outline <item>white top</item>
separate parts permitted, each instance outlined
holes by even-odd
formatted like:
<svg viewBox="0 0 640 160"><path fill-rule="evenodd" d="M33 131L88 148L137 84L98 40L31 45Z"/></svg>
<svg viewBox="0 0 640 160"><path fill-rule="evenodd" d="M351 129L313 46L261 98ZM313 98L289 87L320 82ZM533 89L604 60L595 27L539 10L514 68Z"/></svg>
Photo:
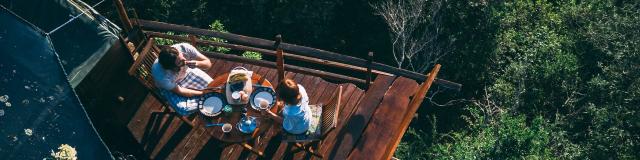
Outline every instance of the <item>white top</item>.
<svg viewBox="0 0 640 160"><path fill-rule="evenodd" d="M157 58L151 68L155 83L160 88L168 90L171 90L175 88L178 82L185 78L187 72L195 72L199 75L204 72L197 68L193 69L185 66L181 67L179 72L175 72L171 70L164 69L159 63ZM179 51L188 60L195 60L197 56L202 54L193 46L187 43L180 43L171 46Z"/></svg>
<svg viewBox="0 0 640 160"><path fill-rule="evenodd" d="M309 98L306 91L303 86L298 84L299 91L302 97L300 103L296 105L285 105L282 112L283 116L283 128L288 132L294 134L300 134L306 132L310 126L310 122L312 118L312 114L309 105Z"/></svg>

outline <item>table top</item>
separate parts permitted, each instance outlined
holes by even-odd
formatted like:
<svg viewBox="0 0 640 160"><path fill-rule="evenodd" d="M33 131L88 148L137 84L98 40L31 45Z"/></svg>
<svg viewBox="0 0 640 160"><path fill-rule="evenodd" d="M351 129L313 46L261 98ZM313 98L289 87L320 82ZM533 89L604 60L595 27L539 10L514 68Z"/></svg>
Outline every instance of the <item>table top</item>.
<svg viewBox="0 0 640 160"><path fill-rule="evenodd" d="M227 114L223 113L217 116L213 117L208 117L203 115L199 116L205 121L205 125L209 123L228 123L232 124L233 128L231 132L227 133L222 132L221 126L212 126L213 129L209 129L211 135L221 141L226 142L230 142L234 143L241 142L245 142L250 140L262 134L270 128L274 124L272 120L262 116L259 111L256 110L251 107L250 103L244 105L233 105L234 112ZM242 112L236 112L234 111L239 110L242 108L246 108L246 112L247 116L257 117L256 118L258 125L253 133L244 133L239 131L236 125L242 117ZM208 87L224 87L228 77L229 73L227 73L216 76L213 81L209 83ZM253 72L251 79L253 84L255 84L273 88L272 84L262 76ZM272 112L277 113L280 109L279 105L275 105L271 109ZM220 91L224 94L224 89Z"/></svg>

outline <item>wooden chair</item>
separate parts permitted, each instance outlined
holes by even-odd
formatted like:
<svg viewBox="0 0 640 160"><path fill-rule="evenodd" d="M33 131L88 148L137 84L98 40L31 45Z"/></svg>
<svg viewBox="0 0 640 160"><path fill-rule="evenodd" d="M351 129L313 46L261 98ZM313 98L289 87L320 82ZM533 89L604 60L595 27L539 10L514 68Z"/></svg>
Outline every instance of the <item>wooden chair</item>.
<svg viewBox="0 0 640 160"><path fill-rule="evenodd" d="M155 85L153 78L151 74L151 68L154 62L158 58L158 54L160 50L157 46L154 45L154 38L150 38L145 42L147 42L140 52L133 50L134 55L139 55L134 57L134 63L129 69L128 73L132 76L139 80L145 87L149 89L153 96L161 102L162 102L165 112L173 114L180 118L184 122L193 127L195 124L196 118L191 120L186 116L179 115L169 104L167 100L160 94L159 89Z"/></svg>
<svg viewBox="0 0 640 160"><path fill-rule="evenodd" d="M320 133L321 131L320 137L304 140L306 139L295 139L290 136L297 136L284 133L285 139L284 137L285 141L290 142L294 142L296 147L305 151L319 158L323 158L323 155L317 152L319 149L321 143L326 137L330 133L337 127L339 111L340 110L342 93L342 86L339 86L337 92L332 96L330 100L326 105L322 105L322 110L320 118ZM319 145L315 150L313 145Z"/></svg>

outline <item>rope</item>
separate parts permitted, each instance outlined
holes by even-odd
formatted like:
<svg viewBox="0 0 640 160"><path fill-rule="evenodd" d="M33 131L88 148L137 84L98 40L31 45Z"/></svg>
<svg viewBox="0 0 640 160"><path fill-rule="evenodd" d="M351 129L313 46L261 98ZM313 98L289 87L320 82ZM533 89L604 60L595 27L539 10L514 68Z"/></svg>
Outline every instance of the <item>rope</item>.
<svg viewBox="0 0 640 160"><path fill-rule="evenodd" d="M47 36L53 33L61 28L65 26L69 23L80 17L82 15L86 13L83 10L82 13L79 14L75 16L61 25L52 30L52 31L45 33ZM106 0L103 0L93 5L92 8L94 8Z"/></svg>

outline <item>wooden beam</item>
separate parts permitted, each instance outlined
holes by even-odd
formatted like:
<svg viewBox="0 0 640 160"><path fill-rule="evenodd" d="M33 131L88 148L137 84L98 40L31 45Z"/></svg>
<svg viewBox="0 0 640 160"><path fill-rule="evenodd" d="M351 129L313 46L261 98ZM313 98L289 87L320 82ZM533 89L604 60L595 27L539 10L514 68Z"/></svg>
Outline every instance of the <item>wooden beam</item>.
<svg viewBox="0 0 640 160"><path fill-rule="evenodd" d="M229 33L225 33L203 29L180 25L144 20L137 20L137 24L146 29L165 31L171 31L184 32L182 33L210 36L224 39L235 43L255 46L263 48L273 48L274 41L240 35ZM305 56L327 60L363 67L367 64L366 60L318 49L286 43L279 44L285 52L287 51ZM419 81L424 81L425 79L424 75L419 73L414 72L394 67L379 63L373 62L372 69L378 70L396 75L410 78Z"/></svg>
<svg viewBox="0 0 640 160"><path fill-rule="evenodd" d="M126 10L121 0L114 0L114 2L118 11L118 13L120 17L121 21L123 25L123 29L128 33L132 28L132 24L126 12Z"/></svg>
<svg viewBox="0 0 640 160"><path fill-rule="evenodd" d="M363 67L360 67L342 63L325 60L304 56L283 52L284 58L287 59L296 60L334 67L347 69L362 72L367 72L367 68ZM239 50L259 52L260 53L271 56L277 56L276 51L265 49L247 46L218 42L203 40L197 40L196 42L199 44L212 46L229 48L235 50ZM176 35L170 35L158 32L148 31L144 32L151 37L155 37L169 39L186 42L191 42L187 37ZM376 74L380 74L390 76L395 76L392 74L376 70L372 70L371 72Z"/></svg>
<svg viewBox="0 0 640 160"><path fill-rule="evenodd" d="M372 67L371 69L372 65L373 57L373 52L369 52L368 55L367 73L366 86L367 90L371 84L372 74Z"/></svg>
<svg viewBox="0 0 640 160"><path fill-rule="evenodd" d="M282 36L280 35L275 36L276 40L274 44L274 48L276 49L276 66L278 74L278 79L279 83L284 80L285 75L283 74L285 73L284 62L283 50L281 49L280 45L282 41Z"/></svg>
<svg viewBox="0 0 640 160"><path fill-rule="evenodd" d="M398 129L401 131L394 136L395 140L393 140L391 145L387 147L385 154L382 158L390 159L395 151L400 142L402 137L406 131L410 123L413 118L415 113L419 107L422 103L428 91L439 71L441 66L440 64L436 64L432 71L428 75L426 82L421 85L419 90L418 90L409 104L409 108L404 117L402 121L398 126Z"/></svg>
<svg viewBox="0 0 640 160"><path fill-rule="evenodd" d="M435 77L434 83L440 86L454 90L457 92L461 90L462 86L462 84L457 83L442 79L436 78Z"/></svg>
<svg viewBox="0 0 640 160"><path fill-rule="evenodd" d="M337 81L358 84L362 85L365 84L365 80L328 72L312 69L297 66L289 65L284 65L288 71L310 75ZM225 60L250 64L260 66L272 68L276 68L276 63L272 62L252 59L247 58L240 56L229 54L216 53L214 52L200 51L206 56L212 58L224 59Z"/></svg>
<svg viewBox="0 0 640 160"><path fill-rule="evenodd" d="M230 33L226 33L203 29L186 26L153 21L136 19L134 23L144 29L149 29L159 31L173 31L206 36L209 36L223 39L240 44L249 45L264 48L273 48L274 41L257 38ZM361 67L365 67L368 62L366 60L336 53L308 47L295 45L295 44L282 43L280 45L284 51L298 54L303 56L332 61L347 64ZM418 81L425 81L426 79L425 75L415 72L402 69L379 63L373 61L372 65L372 69L405 77ZM452 82L444 80L440 80L435 82L440 85L448 85L444 87L455 89L453 90L460 90L462 85Z"/></svg>
<svg viewBox="0 0 640 160"><path fill-rule="evenodd" d="M188 35L188 37L190 41L189 41L191 45L196 46L197 46L197 40L198 40L196 36L192 35Z"/></svg>

